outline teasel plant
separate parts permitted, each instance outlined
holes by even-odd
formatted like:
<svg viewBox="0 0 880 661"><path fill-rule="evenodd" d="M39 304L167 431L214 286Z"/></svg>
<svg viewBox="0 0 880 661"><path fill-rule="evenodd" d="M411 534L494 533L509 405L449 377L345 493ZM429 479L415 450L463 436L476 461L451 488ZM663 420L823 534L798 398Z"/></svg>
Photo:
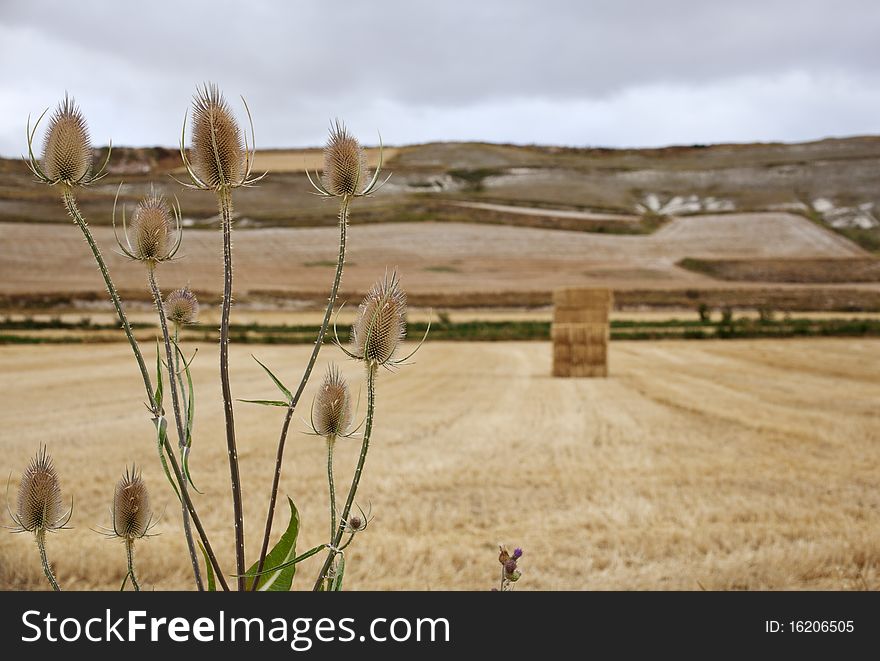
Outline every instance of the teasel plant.
<svg viewBox="0 0 880 661"><path fill-rule="evenodd" d="M180 366L180 359L183 353L180 349L180 332L183 327L196 324L199 310L199 304L197 296L188 285L182 288L174 290L167 295L164 302L164 308L166 319L173 324L174 330L173 345L179 349L175 351L174 364L174 370L178 378L182 408L186 413L186 417L189 425L187 442L184 451L184 466L188 466L188 456L191 449L192 437L192 427L194 416L194 398L189 396L182 386L182 374L186 373L188 382L191 378L188 372L188 363L184 362L184 370ZM191 386L190 391L194 392Z"/></svg>
<svg viewBox="0 0 880 661"><path fill-rule="evenodd" d="M321 174L305 172L315 195L324 199L337 201L339 206L338 217L339 240L335 272L323 319L310 356L298 386L294 392L285 387L266 366L258 362L266 371L284 395L284 400L243 400L263 404L286 407L277 446L275 467L260 554L257 564L258 573L263 571L269 547L287 439L292 418L313 370L327 333L336 303L346 258L347 234L351 205L356 198L369 197L378 191L390 178L390 173L382 180L383 148L380 134L377 168L369 175L365 150L360 143L349 131L343 122L337 119L331 125L328 138L323 151L323 170ZM255 579L250 588L257 589L258 583Z"/></svg>
<svg viewBox="0 0 880 661"><path fill-rule="evenodd" d="M341 541L351 522L350 517L369 449L373 428L376 403L376 378L379 367L392 371L403 365L420 349L430 330L430 322L423 338L411 353L399 359L397 355L406 336L407 324L407 295L401 287L397 272L393 271L390 275L386 272L384 278L373 285L359 307L351 331L349 348L344 347L335 332L337 345L350 358L363 364L366 371L367 408L359 457L348 493L324 563L314 585L314 590L324 589L328 584L340 580L341 569L337 568L331 571L336 555L342 552Z"/></svg>
<svg viewBox="0 0 880 661"><path fill-rule="evenodd" d="M134 464L131 468L127 468L121 479L116 483L111 510L111 528L103 532L106 536L122 540L126 549L127 571L119 591L123 591L129 579L135 591L140 591L140 584L135 570L134 557L134 541L148 537L155 523L150 505L149 494L140 472Z"/></svg>
<svg viewBox="0 0 880 661"><path fill-rule="evenodd" d="M147 407L150 412L155 429L162 464L178 498L183 502L199 536L200 544L211 570L224 590L228 590L227 582L185 484L186 479L167 435L167 422L162 405L161 370L157 360L157 387L154 391L144 357L134 336L119 295L102 254L76 201L76 190L95 183L106 176L112 145L108 146L108 154L97 172L92 171L92 148L85 118L73 99L67 95L50 117L44 138L41 159L34 154L34 141L38 128L49 109L42 113L32 127L29 116L26 130L28 156L23 158L38 182L60 187L63 204L74 223L83 235L96 262L113 305L138 366L147 396ZM161 250L155 256L165 258L174 257Z"/></svg>
<svg viewBox="0 0 880 661"><path fill-rule="evenodd" d="M156 270L159 265L175 258L180 248L182 238L180 205L176 200L172 205L164 197L151 188L150 193L138 203L132 216L131 237L126 221L125 205L121 208L124 242L119 238L116 222L116 211L121 183L114 203L112 221L117 244L123 255L145 265L149 289L157 312L164 346L166 363L181 464L185 479L179 487L182 492L188 492L191 481L188 460L192 439L194 393L190 391L189 404L180 405L185 396L182 387L177 388L181 380L177 323L174 340L170 336L164 303L156 280ZM197 590L203 591L204 587L196 545L192 533L191 520L185 502L181 498L181 513L185 537ZM164 454L160 451L160 458L164 460Z"/></svg>
<svg viewBox="0 0 880 661"><path fill-rule="evenodd" d="M19 485L16 512L10 510L7 493L7 510L14 524L13 532L21 533L26 532L33 533L39 552L43 571L53 591L61 591L60 587L47 556L46 547L46 534L68 527L73 510L73 502L66 511L62 500L59 479L52 460L44 444L37 452L22 475Z"/></svg>
<svg viewBox="0 0 880 661"><path fill-rule="evenodd" d="M336 527L336 498L333 465L333 453L336 441L340 438L351 438L357 430L350 430L354 417L352 409L351 394L347 383L336 364L330 363L323 381L313 401L310 417L311 434L325 438L327 447L327 470L329 493L330 531L329 539L332 540Z"/></svg>
<svg viewBox="0 0 880 661"><path fill-rule="evenodd" d="M233 505L237 577L239 590L246 590L245 569L245 537L242 500L242 492L235 432L233 401L229 377L229 328L233 291L232 235L233 215L232 191L237 188L254 186L267 174L253 175L254 147L253 123L247 103L242 99L251 129L251 143L248 145L247 133L243 131L216 84L207 83L198 89L193 101L192 144L189 156L185 147L187 118L185 114L180 143L180 152L190 183L179 181L182 185L195 189L214 192L218 202L223 240L224 286L220 326L220 374Z"/></svg>

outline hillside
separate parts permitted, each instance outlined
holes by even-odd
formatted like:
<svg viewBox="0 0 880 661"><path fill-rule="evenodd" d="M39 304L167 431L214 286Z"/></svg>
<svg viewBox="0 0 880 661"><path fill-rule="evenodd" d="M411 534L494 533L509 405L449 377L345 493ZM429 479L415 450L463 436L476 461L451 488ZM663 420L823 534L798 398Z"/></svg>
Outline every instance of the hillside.
<svg viewBox="0 0 880 661"><path fill-rule="evenodd" d="M361 293L385 267L400 267L415 299L430 305L547 305L551 289L564 285L613 286L629 304L678 305L704 300L717 304L793 307L797 309L877 309L878 282L863 275L877 270L871 253L880 243L880 227L872 212L880 197L875 180L880 164L880 137L859 137L800 144L713 145L637 150L579 149L475 143L442 143L386 148L383 156L392 179L375 197L357 200L353 210L350 252L343 289L349 294ZM302 169L321 166L320 149L259 151L256 166L271 171L259 188L237 190L236 272L238 301L263 298L317 302L323 297L335 255L336 204L313 195ZM77 233L69 228L55 189L35 183L21 161L0 160L0 238L5 247L0 265L0 297L8 305L101 298L101 283ZM153 185L179 197L186 229L182 252L187 258L163 267L162 279L170 286L188 281L208 300L216 297L220 281L217 246L215 197L179 186L169 175L181 175L179 153L165 148L114 149L109 177L80 193L81 203L121 287L129 297L143 298L142 272L116 256L109 226L114 196L122 181L121 200L130 206ZM377 164L379 150L369 149L370 166Z"/></svg>

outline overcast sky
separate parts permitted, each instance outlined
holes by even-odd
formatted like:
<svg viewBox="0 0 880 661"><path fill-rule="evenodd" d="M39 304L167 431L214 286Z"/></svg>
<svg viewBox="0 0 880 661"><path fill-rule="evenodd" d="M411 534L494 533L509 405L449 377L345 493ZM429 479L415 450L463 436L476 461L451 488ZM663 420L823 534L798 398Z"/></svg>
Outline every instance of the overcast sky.
<svg viewBox="0 0 880 661"><path fill-rule="evenodd" d="M24 128L28 113L38 113L70 91L85 112L96 144L176 145L184 112L198 83L215 80L231 101L244 94L254 115L258 147L320 145L330 119L339 115L367 143L379 129L387 143L398 144L439 140L474 140L572 145L645 146L701 142L770 140L799 141L829 136L880 133L880 5L877 0L726 0L596 0L344 1L149 1L131 2L0 0L0 154L17 156L25 149Z"/></svg>

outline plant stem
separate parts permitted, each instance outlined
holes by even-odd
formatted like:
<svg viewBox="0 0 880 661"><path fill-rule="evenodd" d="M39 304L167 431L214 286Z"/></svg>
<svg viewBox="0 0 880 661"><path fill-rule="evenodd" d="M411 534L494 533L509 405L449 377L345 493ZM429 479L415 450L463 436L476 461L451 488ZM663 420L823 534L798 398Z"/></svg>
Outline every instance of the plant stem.
<svg viewBox="0 0 880 661"><path fill-rule="evenodd" d="M157 310L165 348L172 402L178 437L178 446L182 454L186 450L186 437L178 394L176 364L177 351L172 349L162 298L155 277L155 270L152 266L148 266L148 278L151 291ZM181 502L183 526L197 590L204 591L199 562L192 534L190 517L185 502ZM180 485L182 492L188 492L187 478Z"/></svg>
<svg viewBox="0 0 880 661"><path fill-rule="evenodd" d="M128 537L125 541L126 551L127 555L128 571L130 577L135 591L140 591L140 586L137 580L134 568L133 540Z"/></svg>
<svg viewBox="0 0 880 661"><path fill-rule="evenodd" d="M225 417L227 446L233 502L237 580L239 592L246 590L245 542L239 466L235 435L233 405L229 379L228 351L229 337L229 322L232 299L232 287L233 283L231 234L232 226L232 200L230 188L223 186L218 192L218 196L222 222L224 273L224 291L221 312L220 337L220 375Z"/></svg>
<svg viewBox="0 0 880 661"><path fill-rule="evenodd" d="M350 198L346 196L341 201L338 219L340 237L335 275L323 321L310 357L299 385L286 412L282 426L277 448L275 469L260 556L257 571L262 572L268 550L282 469L284 452L291 419L312 372L324 340L335 305L344 267L346 251L347 228L349 216ZM256 579L251 589L256 589Z"/></svg>
<svg viewBox="0 0 880 661"><path fill-rule="evenodd" d="M335 436L327 436L327 442L328 452L327 467L329 490L330 522L330 535L329 537L332 541L336 528L336 499L335 486L333 472L333 453L335 442Z"/></svg>
<svg viewBox="0 0 880 661"><path fill-rule="evenodd" d="M45 546L45 529L39 528L36 532L36 541L39 549L43 571L54 591L62 591L51 568L47 556Z"/></svg>
<svg viewBox="0 0 880 661"><path fill-rule="evenodd" d="M375 405L375 382L377 367L375 361L367 364L367 384L368 398L366 419L360 455L349 492L327 557L312 590L317 591L326 574L329 569L342 538L344 531L343 522L347 520L356 495L369 447L373 424Z"/></svg>
<svg viewBox="0 0 880 661"><path fill-rule="evenodd" d="M162 415L156 400L144 360L122 307L121 302L102 255L86 223L77 206L76 201L70 186L65 186L62 190L63 202L67 211L84 236L90 248L104 280L107 289L140 369L149 403L149 408L156 420ZM187 492L183 496L189 512L196 527L203 545L216 574L217 578L224 590L228 590L228 585L194 506ZM179 467L170 442L166 438L164 443L177 483L182 484L184 478Z"/></svg>
<svg viewBox="0 0 880 661"><path fill-rule="evenodd" d="M94 256L103 277L106 288L110 296L127 338L134 352L154 413L158 411L154 398L150 379L147 368L132 332L130 325L122 308L121 301L114 285L103 257L88 227L77 206L76 201L70 186L65 185L62 194L64 204L69 214L83 234Z"/></svg>

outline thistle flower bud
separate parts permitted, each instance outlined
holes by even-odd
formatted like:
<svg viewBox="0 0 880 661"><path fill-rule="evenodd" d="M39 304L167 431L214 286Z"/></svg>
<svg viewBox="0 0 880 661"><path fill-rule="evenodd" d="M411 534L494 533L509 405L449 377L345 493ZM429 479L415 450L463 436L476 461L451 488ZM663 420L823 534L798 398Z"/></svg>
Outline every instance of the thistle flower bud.
<svg viewBox="0 0 880 661"><path fill-rule="evenodd" d="M406 335L407 301L406 294L400 287L396 272L393 272L389 280L387 275L373 286L359 307L356 319L352 327L352 347L351 354L371 364L382 365L393 363L392 358Z"/></svg>
<svg viewBox="0 0 880 661"><path fill-rule="evenodd" d="M147 489L138 470L133 466L127 470L116 486L114 496L112 512L113 524L113 533L120 538L131 540L144 537L149 530L152 519Z"/></svg>
<svg viewBox="0 0 880 661"><path fill-rule="evenodd" d="M335 364L329 365L322 384L314 400L312 415L312 422L315 433L327 437L345 436L348 432L353 418L350 393L347 383Z"/></svg>
<svg viewBox="0 0 880 661"><path fill-rule="evenodd" d="M351 530L358 531L361 529L364 524L363 520L360 516L354 515L349 518L348 526Z"/></svg>
<svg viewBox="0 0 880 661"><path fill-rule="evenodd" d="M357 140L349 133L344 124L337 120L331 127L330 134L324 150L324 164L322 181L326 191L335 196L354 196L363 192L369 182L367 175L365 152Z"/></svg>
<svg viewBox="0 0 880 661"><path fill-rule="evenodd" d="M65 526L70 512L65 512L61 497L59 480L52 461L44 445L31 460L21 479L18 492L17 507L13 520L21 531L35 532L56 530Z"/></svg>
<svg viewBox="0 0 880 661"><path fill-rule="evenodd" d="M81 183L87 179L92 165L92 152L87 124L80 110L72 99L66 95L64 99L56 109L50 120L44 142L41 162L43 173L48 180L53 183L63 182L69 184Z"/></svg>
<svg viewBox="0 0 880 661"><path fill-rule="evenodd" d="M136 259L150 263L159 262L169 258L170 248L170 235L172 231L171 211L164 197L156 193L152 193L139 203L135 210L132 221L133 239L133 254Z"/></svg>
<svg viewBox="0 0 880 661"><path fill-rule="evenodd" d="M212 188L241 185L245 177L245 150L241 128L217 86L213 84L206 84L195 96L193 104L192 149L191 163L194 173L208 186Z"/></svg>
<svg viewBox="0 0 880 661"><path fill-rule="evenodd" d="M504 570L506 575L511 575L517 571L517 561L511 558L504 563Z"/></svg>
<svg viewBox="0 0 880 661"><path fill-rule="evenodd" d="M165 309L168 319L174 323L180 325L187 325L195 323L198 314L199 304L196 295L187 287L175 290L169 293L165 301Z"/></svg>

